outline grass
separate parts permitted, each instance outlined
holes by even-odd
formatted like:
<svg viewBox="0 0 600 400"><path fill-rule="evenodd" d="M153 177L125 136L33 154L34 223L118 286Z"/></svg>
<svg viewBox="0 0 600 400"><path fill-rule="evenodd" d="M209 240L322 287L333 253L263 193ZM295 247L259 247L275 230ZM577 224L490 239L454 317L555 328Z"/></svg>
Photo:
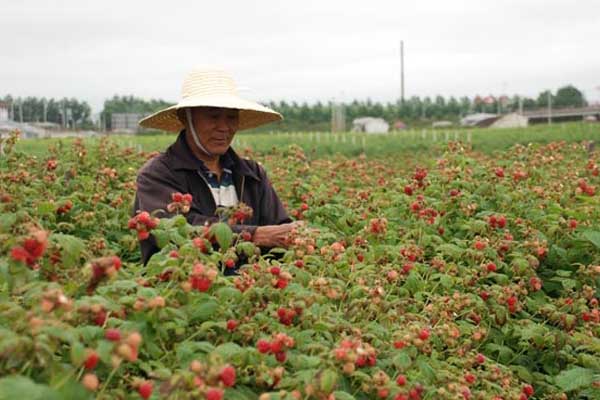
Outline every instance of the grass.
<svg viewBox="0 0 600 400"><path fill-rule="evenodd" d="M600 140L600 124L592 124L579 122L547 125L536 125L525 128L491 129L436 129L410 130L385 134L342 133L308 132L288 133L282 132L237 134L232 145L238 150L248 148L259 153L269 153L274 148L286 147L295 143L318 158L337 154L355 156L364 153L368 156L389 156L404 153L440 150L446 142L456 140L471 144L473 149L486 153L504 150L516 144L543 143L558 141L580 142L586 140ZM134 135L110 135L112 140L118 141L119 145L133 147L145 151L163 151L176 139L174 134ZM61 141L64 145L71 142L73 138L50 139L21 139L17 145L18 150L40 156L44 155L48 147ZM97 143L102 136L85 138L87 144Z"/></svg>

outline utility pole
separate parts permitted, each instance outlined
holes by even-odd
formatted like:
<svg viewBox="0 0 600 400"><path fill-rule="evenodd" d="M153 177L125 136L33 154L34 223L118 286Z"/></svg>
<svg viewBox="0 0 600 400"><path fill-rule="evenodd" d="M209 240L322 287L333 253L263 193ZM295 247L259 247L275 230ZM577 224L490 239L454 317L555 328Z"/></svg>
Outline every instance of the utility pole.
<svg viewBox="0 0 600 400"><path fill-rule="evenodd" d="M548 90L548 124L550 125L552 122L552 94L550 90Z"/></svg>
<svg viewBox="0 0 600 400"><path fill-rule="evenodd" d="M45 98L41 101L43 101L43 122L46 123L47 121L47 102Z"/></svg>
<svg viewBox="0 0 600 400"><path fill-rule="evenodd" d="M404 76L404 49L403 40L401 40L400 43L400 53L401 73L401 104L404 104L405 97Z"/></svg>
<svg viewBox="0 0 600 400"><path fill-rule="evenodd" d="M23 104L22 99L19 99L19 111L20 123L23 123Z"/></svg>
<svg viewBox="0 0 600 400"><path fill-rule="evenodd" d="M518 99L519 114L522 115L523 115L523 100L521 96L519 96Z"/></svg>

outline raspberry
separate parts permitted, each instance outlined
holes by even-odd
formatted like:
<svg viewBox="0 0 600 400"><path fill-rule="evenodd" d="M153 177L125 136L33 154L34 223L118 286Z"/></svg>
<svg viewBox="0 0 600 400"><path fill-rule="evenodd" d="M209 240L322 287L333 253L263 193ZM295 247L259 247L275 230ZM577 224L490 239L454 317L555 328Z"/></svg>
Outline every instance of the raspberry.
<svg viewBox="0 0 600 400"><path fill-rule="evenodd" d="M235 267L235 261L232 259L227 259L225 262L225 266L230 269Z"/></svg>
<svg viewBox="0 0 600 400"><path fill-rule="evenodd" d="M478 353L475 359L475 361L479 364L483 364L485 361L485 356L483 354L479 353Z"/></svg>
<svg viewBox="0 0 600 400"><path fill-rule="evenodd" d="M281 271L280 267L276 266L270 268L270 273L276 276L278 276L281 272Z"/></svg>
<svg viewBox="0 0 600 400"><path fill-rule="evenodd" d="M218 388L209 388L206 392L205 394L206 400L222 400L223 396L223 390L222 390Z"/></svg>
<svg viewBox="0 0 600 400"><path fill-rule="evenodd" d="M114 328L108 328L105 333L105 337L107 340L114 341L120 341L121 339L121 335L119 330Z"/></svg>
<svg viewBox="0 0 600 400"><path fill-rule="evenodd" d="M153 389L153 385L151 381L144 381L138 388L138 392L143 399L147 399L151 396Z"/></svg>
<svg viewBox="0 0 600 400"><path fill-rule="evenodd" d="M96 391L99 385L99 383L98 379L96 375L92 373L88 373L83 376L82 381L82 385L87 389L91 391Z"/></svg>
<svg viewBox="0 0 600 400"><path fill-rule="evenodd" d="M534 389L532 385L526 384L522 389L523 395L524 393L527 397L531 397L534 393Z"/></svg>
<svg viewBox="0 0 600 400"><path fill-rule="evenodd" d="M281 363L285 362L285 361L287 357L285 352L281 351L279 353L278 351L275 355L276 360Z"/></svg>
<svg viewBox="0 0 600 400"><path fill-rule="evenodd" d="M92 350L90 350L84 362L85 369L90 370L94 369L97 365L99 360L99 357L96 351Z"/></svg>
<svg viewBox="0 0 600 400"><path fill-rule="evenodd" d="M177 192L176 193L172 193L171 197L173 202L182 202L183 199L183 195L181 193Z"/></svg>
<svg viewBox="0 0 600 400"><path fill-rule="evenodd" d="M419 338L422 340L426 340L428 339L430 335L430 331L428 329L424 328L419 332Z"/></svg>
<svg viewBox="0 0 600 400"><path fill-rule="evenodd" d="M221 371L219 375L219 377L222 383L227 387L231 387L235 385L236 375L235 369L230 365L226 365Z"/></svg>
<svg viewBox="0 0 600 400"><path fill-rule="evenodd" d="M257 341L257 348L260 353L264 354L269 353L271 349L271 345L267 340L261 339Z"/></svg>
<svg viewBox="0 0 600 400"><path fill-rule="evenodd" d="M400 374L402 375L398 375L398 377L396 379L396 383L400 386L404 386L406 384L407 380L405 376L405 375Z"/></svg>
<svg viewBox="0 0 600 400"><path fill-rule="evenodd" d="M227 321L227 330L231 332L232 331L233 331L237 328L238 324L238 321L231 319Z"/></svg>

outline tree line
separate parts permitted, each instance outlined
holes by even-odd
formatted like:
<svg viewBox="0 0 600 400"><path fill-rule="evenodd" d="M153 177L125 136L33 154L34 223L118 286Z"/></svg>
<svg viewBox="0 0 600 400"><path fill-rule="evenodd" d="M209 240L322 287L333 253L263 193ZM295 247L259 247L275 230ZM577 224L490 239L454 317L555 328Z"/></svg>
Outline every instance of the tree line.
<svg viewBox="0 0 600 400"><path fill-rule="evenodd" d="M284 115L284 121L263 128L263 130L329 130L332 114L332 107L343 107L346 124L350 124L353 119L366 116L382 118L392 124L399 120L411 125L439 120L456 121L467 114L483 112L488 113L502 113L524 111L546 107L550 101L553 108L586 106L587 102L582 92L572 85L566 85L555 92L543 91L535 98L512 96L463 97L457 98L452 96L448 98L442 96L426 97L413 96L403 101L388 103L375 102L369 99L363 101L357 100L341 105L335 105L331 102L324 103L319 101L313 104L281 101L271 101L264 104ZM91 109L87 102L72 98L52 99L30 97L22 98L14 98L9 95L0 100L5 104L11 105L13 120L27 122L52 122L71 128L92 127ZM133 113L147 115L173 104L164 100L157 99L147 100L133 96L115 96L105 101L100 117L100 128L111 130L111 118L113 113Z"/></svg>

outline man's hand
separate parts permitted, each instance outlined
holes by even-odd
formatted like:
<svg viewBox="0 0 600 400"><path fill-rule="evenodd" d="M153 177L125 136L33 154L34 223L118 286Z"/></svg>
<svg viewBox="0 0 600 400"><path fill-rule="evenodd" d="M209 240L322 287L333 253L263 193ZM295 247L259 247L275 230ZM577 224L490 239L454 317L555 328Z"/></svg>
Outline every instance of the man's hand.
<svg viewBox="0 0 600 400"><path fill-rule="evenodd" d="M256 230L253 237L253 241L256 245L266 247L288 247L288 238L291 232L303 225L303 221L297 221L295 222L279 225L259 226Z"/></svg>

